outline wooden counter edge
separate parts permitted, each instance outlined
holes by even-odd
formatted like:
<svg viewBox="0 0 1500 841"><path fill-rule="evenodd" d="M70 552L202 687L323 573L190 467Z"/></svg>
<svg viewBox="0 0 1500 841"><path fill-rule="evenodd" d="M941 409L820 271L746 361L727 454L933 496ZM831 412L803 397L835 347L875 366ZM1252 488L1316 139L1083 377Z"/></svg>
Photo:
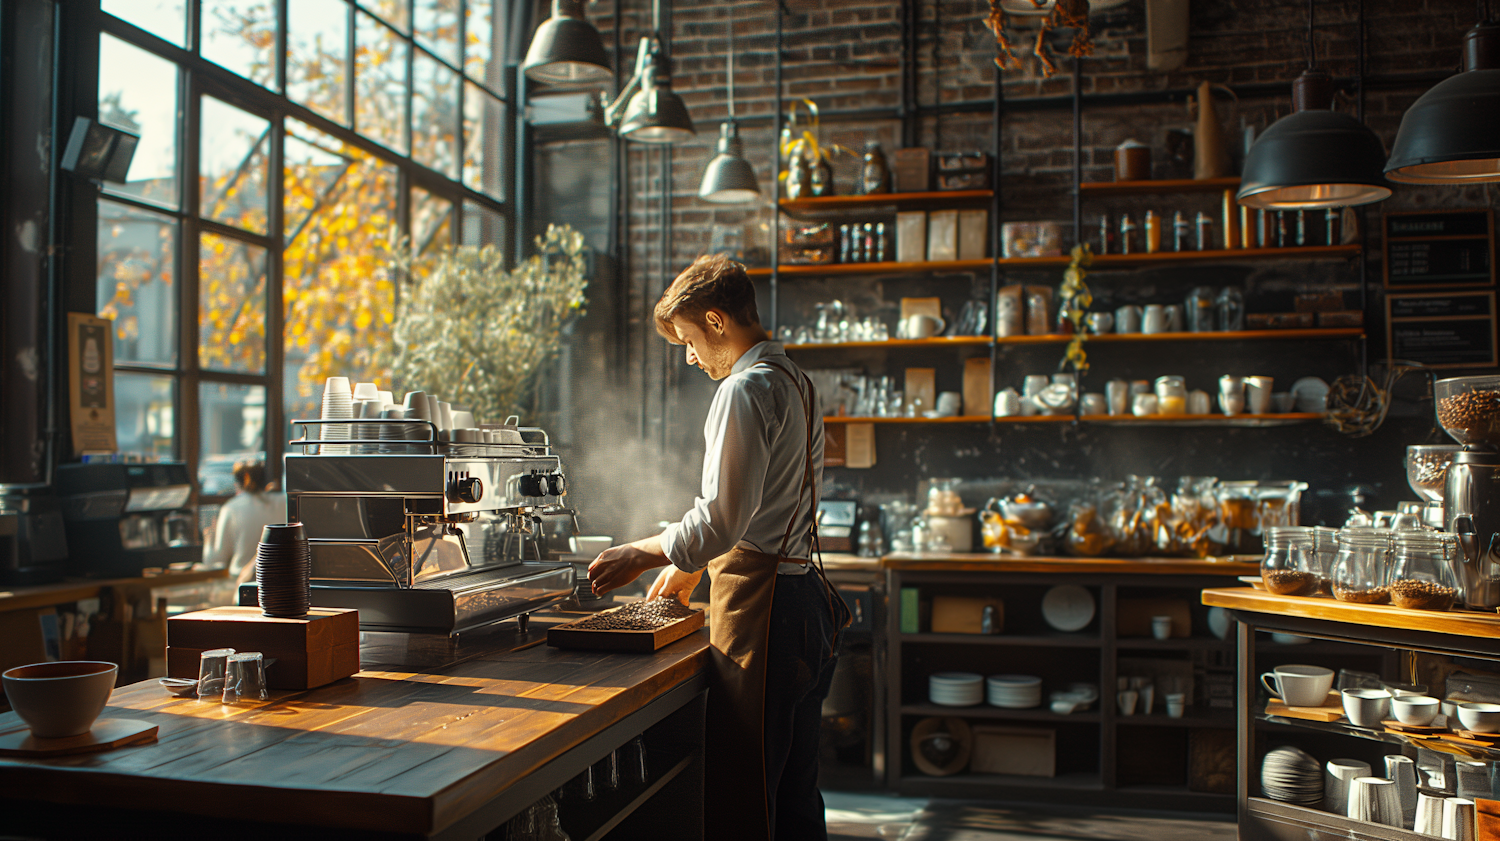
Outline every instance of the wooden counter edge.
<svg viewBox="0 0 1500 841"><path fill-rule="evenodd" d="M136 587L148 589L177 586L227 578L227 568L199 570L169 571L157 575L128 578L68 581L50 584L7 587L0 587L0 611L5 611L54 606L96 597L106 588Z"/></svg>
<svg viewBox="0 0 1500 841"><path fill-rule="evenodd" d="M1201 602L1208 606L1266 614L1299 617L1386 628L1451 634L1474 637L1493 637L1500 633L1500 615L1470 612L1429 611L1408 609L1387 605L1364 605L1344 602L1328 597L1305 597L1279 596L1253 587L1204 589Z"/></svg>
<svg viewBox="0 0 1500 841"><path fill-rule="evenodd" d="M989 553L894 553L881 558L883 568L907 571L1018 572L1050 572L1167 575L1197 575L1230 576L1259 574L1259 563L1232 561L1215 561L1186 558L1092 558L1008 555Z"/></svg>

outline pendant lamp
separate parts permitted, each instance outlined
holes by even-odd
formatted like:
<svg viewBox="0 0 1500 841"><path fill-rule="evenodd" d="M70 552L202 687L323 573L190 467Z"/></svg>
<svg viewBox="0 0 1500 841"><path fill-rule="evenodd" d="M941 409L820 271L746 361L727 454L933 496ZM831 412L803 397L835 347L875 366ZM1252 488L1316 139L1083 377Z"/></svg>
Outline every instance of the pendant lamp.
<svg viewBox="0 0 1500 841"><path fill-rule="evenodd" d="M1309 66L1293 84L1294 112L1275 122L1259 136L1246 156L1237 198L1240 204L1253 208L1278 210L1315 209L1361 205L1383 200L1393 193L1382 174L1386 152L1378 137L1358 119L1331 110L1333 89L1331 76L1316 67L1313 40L1313 13L1311 0L1308 11Z"/></svg>
<svg viewBox="0 0 1500 841"><path fill-rule="evenodd" d="M1464 71L1443 81L1422 95L1403 115L1385 171L1391 181L1418 184L1462 184L1500 181L1500 24L1485 20L1466 32L1464 42Z"/></svg>
<svg viewBox="0 0 1500 841"><path fill-rule="evenodd" d="M715 157L711 159L705 170L699 190L699 198L716 203L741 203L755 201L761 194L752 166L744 157L743 146L735 121L734 96L734 47L733 34L734 22L731 16L729 24L729 46L727 62L727 78L729 119L722 124Z"/></svg>
<svg viewBox="0 0 1500 841"><path fill-rule="evenodd" d="M684 102L671 88L672 63L660 38L663 27L662 0L653 0L653 33L642 37L638 46L635 70L628 84L605 110L605 125L616 128L621 138L642 143L669 144L689 140L697 134ZM670 30L669 22L665 29Z"/></svg>
<svg viewBox="0 0 1500 841"><path fill-rule="evenodd" d="M613 76L599 31L584 18L584 0L552 0L552 17L542 23L535 33L522 66L524 74L532 80L554 85L583 85L609 81Z"/></svg>

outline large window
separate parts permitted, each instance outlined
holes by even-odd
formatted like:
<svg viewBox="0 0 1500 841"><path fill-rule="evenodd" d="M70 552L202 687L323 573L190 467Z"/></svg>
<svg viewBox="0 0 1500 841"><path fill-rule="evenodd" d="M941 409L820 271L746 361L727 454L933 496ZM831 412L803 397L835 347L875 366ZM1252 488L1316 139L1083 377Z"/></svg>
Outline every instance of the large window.
<svg viewBox="0 0 1500 841"><path fill-rule="evenodd" d="M503 0L101 0L98 96L100 120L140 134L140 143L125 184L107 184L98 202L98 307L114 321L119 440L123 452L146 459L186 459L209 497L231 493L228 470L242 457L280 457L291 419L316 416L325 378L339 375L392 388L384 356L400 289L388 265L388 246L405 239L425 252L461 242L502 244L513 223L505 202L513 158L503 146L504 122L512 116L498 73L508 59L493 48L505 42Z"/></svg>

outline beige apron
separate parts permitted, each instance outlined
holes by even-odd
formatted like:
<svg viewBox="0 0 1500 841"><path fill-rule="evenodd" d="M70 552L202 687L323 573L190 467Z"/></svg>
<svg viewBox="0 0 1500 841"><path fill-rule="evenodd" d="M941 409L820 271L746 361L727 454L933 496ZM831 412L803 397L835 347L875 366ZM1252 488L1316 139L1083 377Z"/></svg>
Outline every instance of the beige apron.
<svg viewBox="0 0 1500 841"><path fill-rule="evenodd" d="M708 699L706 731L705 837L718 840L770 839L769 798L766 790L763 741L767 647L778 564L784 560L808 563L785 557L803 495L808 493L812 477L813 391L809 380L806 391L784 366L765 361L792 379L803 402L808 426L806 464L797 504L777 555L737 548L709 562L710 608L708 620L712 650L712 687ZM847 608L840 599L834 611L836 629L847 625ZM820 567L814 567L825 583L831 600L836 598ZM816 516L811 536L816 547ZM815 512L817 489L811 488Z"/></svg>

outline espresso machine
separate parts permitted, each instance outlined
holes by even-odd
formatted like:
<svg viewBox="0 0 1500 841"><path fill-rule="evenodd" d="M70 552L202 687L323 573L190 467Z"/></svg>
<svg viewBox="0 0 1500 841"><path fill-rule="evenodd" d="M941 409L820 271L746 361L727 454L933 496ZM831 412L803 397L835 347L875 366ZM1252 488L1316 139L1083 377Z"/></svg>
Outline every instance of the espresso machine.
<svg viewBox="0 0 1500 841"><path fill-rule="evenodd" d="M1471 376L1436 381L1434 392L1438 421L1453 439L1462 445L1447 468L1443 492L1444 522L1447 531L1457 534L1461 557L1454 559L1454 572L1459 584L1459 601L1465 608L1493 611L1500 606L1500 376Z"/></svg>
<svg viewBox="0 0 1500 841"><path fill-rule="evenodd" d="M194 488L185 463L90 463L58 465L53 484L60 501L70 555L70 574L89 577L139 577L145 569L189 565L201 561L202 549L195 512L187 506Z"/></svg>
<svg viewBox="0 0 1500 841"><path fill-rule="evenodd" d="M421 429L421 435L401 440L385 434L317 450L316 435L290 442L302 452L286 456L285 471L290 521L302 522L311 548L311 604L358 609L361 630L459 634L515 616L524 627L527 615L573 595L574 569L549 546L542 518L564 517L576 534L576 516L564 503L568 482L544 430L501 425L462 431L462 443L439 440L436 426L427 422L369 421L366 431L390 423L398 430ZM256 605L254 584L241 587L240 604ZM327 421L295 421L294 425L311 428Z"/></svg>

